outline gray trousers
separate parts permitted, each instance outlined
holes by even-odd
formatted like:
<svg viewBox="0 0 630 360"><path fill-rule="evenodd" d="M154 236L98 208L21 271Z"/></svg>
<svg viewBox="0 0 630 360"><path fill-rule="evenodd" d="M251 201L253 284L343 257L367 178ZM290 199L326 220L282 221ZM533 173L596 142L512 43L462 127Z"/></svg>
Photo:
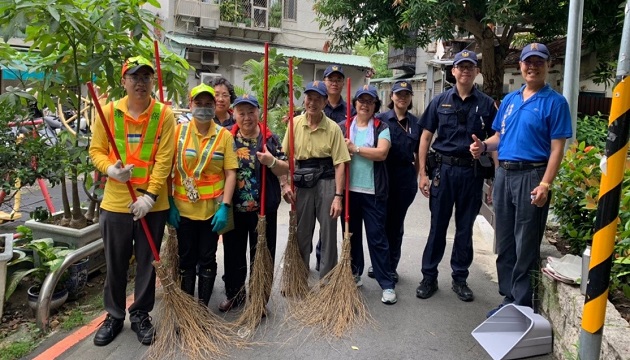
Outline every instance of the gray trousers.
<svg viewBox="0 0 630 360"><path fill-rule="evenodd" d="M296 194L297 198L296 206L297 222L297 238L301 254L307 268L310 268L310 255L313 249L313 235L315 227L315 221L319 222L320 230L321 251L320 270L320 278L323 278L337 263L337 221L330 216L330 210L335 192L335 179L324 179L317 182L316 186L309 188L297 188Z"/></svg>
<svg viewBox="0 0 630 360"><path fill-rule="evenodd" d="M493 195L493 202L495 213L496 228L495 230L498 256L496 261L500 294L504 296L504 304L510 303L532 307L533 285L540 273L540 246L546 225L551 193L545 206L541 207L531 204L530 192L538 186L547 167L543 167L527 170L506 170L500 167L496 171Z"/></svg>
<svg viewBox="0 0 630 360"><path fill-rule="evenodd" d="M104 289L104 308L113 318L122 319L126 318L126 299L127 273L131 256L135 253L136 265L136 273L134 293L134 302L129 308L130 318L137 312L148 313L153 309L155 301L155 284L156 274L152 264L154 257L146 237L140 221L133 221L133 214L110 212L105 210L101 210L99 221L105 251L107 274ZM145 218L158 251L163 237L168 210L148 213Z"/></svg>

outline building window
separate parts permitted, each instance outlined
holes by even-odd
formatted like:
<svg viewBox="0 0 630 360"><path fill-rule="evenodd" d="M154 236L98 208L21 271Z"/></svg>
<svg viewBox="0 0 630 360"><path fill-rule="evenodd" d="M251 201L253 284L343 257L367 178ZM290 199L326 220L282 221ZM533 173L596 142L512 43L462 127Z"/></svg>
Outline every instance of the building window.
<svg viewBox="0 0 630 360"><path fill-rule="evenodd" d="M284 19L296 21L297 19L297 0L284 0Z"/></svg>

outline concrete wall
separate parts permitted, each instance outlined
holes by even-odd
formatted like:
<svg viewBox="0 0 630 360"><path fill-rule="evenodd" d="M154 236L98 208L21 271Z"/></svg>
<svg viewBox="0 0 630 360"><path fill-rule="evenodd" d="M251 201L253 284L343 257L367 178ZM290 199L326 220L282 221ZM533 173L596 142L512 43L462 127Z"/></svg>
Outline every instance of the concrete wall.
<svg viewBox="0 0 630 360"><path fill-rule="evenodd" d="M580 294L579 287L569 285L555 281L543 275L542 288L542 314L551 322L554 336L554 357L558 359L577 359L578 350L584 300L584 296ZM613 305L607 301L606 316L602 340L600 358L608 360L625 360L630 359L630 326L627 321L623 319Z"/></svg>

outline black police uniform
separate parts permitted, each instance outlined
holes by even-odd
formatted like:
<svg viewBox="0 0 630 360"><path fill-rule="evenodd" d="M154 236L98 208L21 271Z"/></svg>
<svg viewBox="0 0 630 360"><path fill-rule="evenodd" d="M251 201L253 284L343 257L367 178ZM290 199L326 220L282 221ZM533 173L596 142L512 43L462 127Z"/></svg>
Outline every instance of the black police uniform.
<svg viewBox="0 0 630 360"><path fill-rule="evenodd" d="M470 96L462 100L457 92L457 88L453 87L432 100L420 120L420 126L434 134L438 134L432 146L438 160L438 166L429 174L433 180L430 191L431 227L422 260L422 272L425 280L436 281L438 276L438 266L444 254L446 243L446 234L454 206L456 230L451 258L452 277L455 283L464 283L469 275L468 269L473 259L472 231L474 222L482 204L483 184L479 161L472 158L469 148L474 133L481 141L494 134L492 123L496 114L493 100L473 86Z"/></svg>
<svg viewBox="0 0 630 360"><path fill-rule="evenodd" d="M339 103L336 107L332 107L329 103L326 103L324 110L325 115L336 122L340 123L346 120L347 112L347 108L348 104L341 98ZM351 107L351 116L356 115L356 111L352 105L348 105Z"/></svg>
<svg viewBox="0 0 630 360"><path fill-rule="evenodd" d="M414 155L418 150L419 141L421 130L417 117L409 112L405 113L405 118L399 121L393 109L377 116L388 125L390 130L391 146L385 162L388 171L389 185L389 192L387 209L386 232L389 244L390 254L390 260L392 271L396 271L401 255L401 248L404 229L404 221L408 209L415 197L418 190L417 174L414 163L415 159Z"/></svg>

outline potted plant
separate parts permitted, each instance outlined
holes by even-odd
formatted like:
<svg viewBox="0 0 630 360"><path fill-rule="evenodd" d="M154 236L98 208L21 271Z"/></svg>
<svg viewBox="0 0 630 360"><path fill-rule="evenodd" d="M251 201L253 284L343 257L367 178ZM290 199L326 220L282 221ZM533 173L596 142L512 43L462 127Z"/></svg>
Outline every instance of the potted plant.
<svg viewBox="0 0 630 360"><path fill-rule="evenodd" d="M25 44L29 44L29 52L14 51L5 46L0 49L1 61L21 64L30 72L39 74L42 79L32 84L29 93L36 101L39 108L55 109L60 106L80 115L84 109L82 98L88 98L83 85L91 81L106 93L109 100L120 98L124 95L120 82L120 68L125 58L140 55L153 59L152 30L161 29L159 18L142 7L144 0L74 0L52 3L45 0L32 0L26 8L15 2L3 3L0 7L4 19L13 25L5 28L3 33L5 42L11 37L20 36ZM71 183L71 190L67 192L65 180L60 182L62 189L63 215L59 225L77 229L84 228L88 222L81 205L79 194L79 181L92 182L91 168L87 154L89 134L80 132L80 121L75 121L74 135L68 130L59 142L65 154L52 162ZM186 96L188 64L184 59L163 48L161 62L167 92L176 103Z"/></svg>
<svg viewBox="0 0 630 360"><path fill-rule="evenodd" d="M30 269L24 269L15 271L11 276L5 294L5 300L9 298L15 290L20 282L27 276L32 276L35 283L27 290L29 298L29 306L35 310L40 287L48 274L61 266L65 257L71 250L64 246L56 246L51 238L33 240L26 245L26 248L33 250L34 257L33 258L34 267ZM51 304L51 309L61 306L65 302L68 297L68 291L65 285L67 275L56 285Z"/></svg>

